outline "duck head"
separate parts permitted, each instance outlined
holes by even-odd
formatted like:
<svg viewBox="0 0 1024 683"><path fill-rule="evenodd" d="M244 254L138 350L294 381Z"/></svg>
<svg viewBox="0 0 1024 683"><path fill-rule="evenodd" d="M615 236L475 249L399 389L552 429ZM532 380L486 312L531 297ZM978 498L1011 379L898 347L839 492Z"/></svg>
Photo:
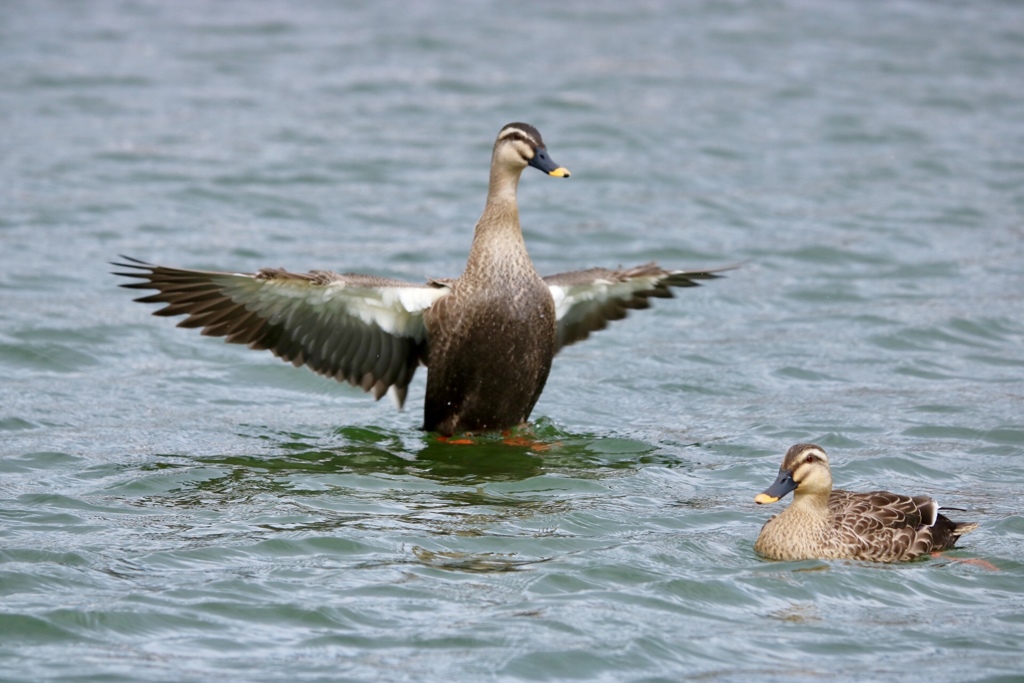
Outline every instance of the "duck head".
<svg viewBox="0 0 1024 683"><path fill-rule="evenodd" d="M503 127L496 140L493 155L493 163L504 165L520 171L529 165L540 170L551 176L567 178L571 175L567 169L556 164L549 156L539 131L531 125L523 123L510 123Z"/></svg>
<svg viewBox="0 0 1024 683"><path fill-rule="evenodd" d="M794 492L795 497L807 494L828 496L832 488L832 481L827 454L821 447L814 444L796 444L789 449L785 456L776 480L764 491L755 497L755 502L759 504L775 503L789 493Z"/></svg>

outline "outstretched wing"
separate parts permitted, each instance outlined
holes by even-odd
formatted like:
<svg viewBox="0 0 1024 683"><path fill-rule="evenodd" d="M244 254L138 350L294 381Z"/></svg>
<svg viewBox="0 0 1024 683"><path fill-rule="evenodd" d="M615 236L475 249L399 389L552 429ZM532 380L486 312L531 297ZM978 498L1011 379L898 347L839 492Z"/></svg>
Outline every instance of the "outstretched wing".
<svg viewBox="0 0 1024 683"><path fill-rule="evenodd" d="M252 349L266 349L297 366L305 365L316 372L373 392L377 400L391 387L400 406L404 401L407 387L419 363L426 361L427 337L422 314L449 292L441 282L419 285L378 277L317 271L299 275L279 269L264 269L254 274L245 274L170 268L123 257L126 262L112 264L129 270L114 274L140 280L121 287L158 291L135 301L167 304L153 314L163 316L187 315L179 327L201 328L204 335L225 337L227 342L249 345Z"/></svg>
<svg viewBox="0 0 1024 683"><path fill-rule="evenodd" d="M652 263L631 268L616 270L597 268L554 275L544 278L550 289L556 305L557 332L556 351L567 345L586 339L591 333L605 328L608 322L624 318L629 309L644 309L650 306L649 298L673 298L672 287L690 287L699 285L698 281L720 277L718 273L729 268L695 271L665 270Z"/></svg>

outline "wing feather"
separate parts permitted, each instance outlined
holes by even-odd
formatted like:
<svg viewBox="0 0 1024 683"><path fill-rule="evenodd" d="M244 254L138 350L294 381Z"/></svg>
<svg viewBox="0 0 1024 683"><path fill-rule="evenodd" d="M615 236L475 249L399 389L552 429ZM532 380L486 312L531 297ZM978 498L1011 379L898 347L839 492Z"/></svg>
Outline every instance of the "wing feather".
<svg viewBox="0 0 1024 683"><path fill-rule="evenodd" d="M140 302L166 304L154 315L186 317L178 323L180 327L201 328L204 335L225 337L228 342L248 345L254 349L267 350L297 366L305 364L314 371L372 392L378 399L392 387L400 406L417 366L426 360L427 336L423 313L448 294L448 286L441 281L418 285L396 280L356 274L340 275L323 271L297 274L278 269L266 269L250 274L168 268L125 257L125 261L113 265L126 269L115 274L137 280L121 285L126 288L157 291L135 299Z"/></svg>
<svg viewBox="0 0 1024 683"><path fill-rule="evenodd" d="M868 560L889 562L913 559L933 549L933 525L937 516L937 504L928 496L915 497L884 491L858 493L834 489L829 500L829 506L835 518L835 527L839 534L839 541L849 550L849 556Z"/></svg>
<svg viewBox="0 0 1024 683"><path fill-rule="evenodd" d="M719 273L730 268L689 271L670 271L662 269L653 262L632 268L615 270L599 268L553 275L544 278L555 300L557 325L556 352L563 347L586 339L591 333L605 328L608 322L624 318L630 309L644 309L649 307L651 298L673 298L672 288L699 286L698 281L720 277Z"/></svg>

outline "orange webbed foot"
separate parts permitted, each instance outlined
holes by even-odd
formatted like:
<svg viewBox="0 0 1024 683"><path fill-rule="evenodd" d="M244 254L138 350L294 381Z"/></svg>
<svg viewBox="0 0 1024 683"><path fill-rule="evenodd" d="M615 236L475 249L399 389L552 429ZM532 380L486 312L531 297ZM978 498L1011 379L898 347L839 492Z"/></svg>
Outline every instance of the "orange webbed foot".
<svg viewBox="0 0 1024 683"><path fill-rule="evenodd" d="M471 445L475 443L473 440L465 437L459 437L455 438L444 436L438 436L437 438L439 442L454 445Z"/></svg>
<svg viewBox="0 0 1024 683"><path fill-rule="evenodd" d="M987 561L979 558L943 558L956 562L977 566L990 571L1000 571L998 567ZM932 559L936 559L943 557L943 553L939 551L935 551L931 553Z"/></svg>

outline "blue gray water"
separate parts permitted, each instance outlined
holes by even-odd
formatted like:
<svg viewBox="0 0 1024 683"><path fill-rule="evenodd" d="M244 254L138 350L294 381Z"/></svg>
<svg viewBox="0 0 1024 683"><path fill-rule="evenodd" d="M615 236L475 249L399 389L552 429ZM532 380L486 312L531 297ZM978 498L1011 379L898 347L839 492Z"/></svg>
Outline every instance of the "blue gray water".
<svg viewBox="0 0 1024 683"><path fill-rule="evenodd" d="M1022 680L1024 660L1024 5L1012 2L246 3L40 2L0 4L0 678L12 681L707 681ZM519 193L528 246L542 273L656 260L671 268L744 264L725 279L683 292L562 352L534 416L536 437L551 448L440 445L418 431L424 374L420 372L405 412L267 356L176 328L118 289L107 262L121 253L169 265L249 271L263 266L366 272L415 280L459 274L485 193L491 142L502 125L520 119L536 125L573 179L559 182L527 169ZM769 510L752 504L793 442L814 440L829 449L840 486L931 494L982 526L948 556L896 567L840 562L767 563L751 547Z"/></svg>

